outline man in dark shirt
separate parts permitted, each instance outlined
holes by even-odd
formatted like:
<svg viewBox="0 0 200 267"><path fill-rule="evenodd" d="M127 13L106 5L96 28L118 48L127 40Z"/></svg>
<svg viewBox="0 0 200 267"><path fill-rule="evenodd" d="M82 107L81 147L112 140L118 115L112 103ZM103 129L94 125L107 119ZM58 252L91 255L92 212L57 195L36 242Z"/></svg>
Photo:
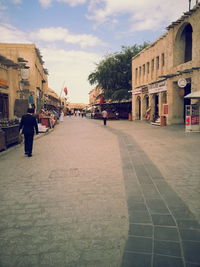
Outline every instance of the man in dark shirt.
<svg viewBox="0 0 200 267"><path fill-rule="evenodd" d="M24 134L24 147L25 155L28 155L28 157L31 157L32 155L33 142L34 134L34 128L37 135L38 133L38 125L36 119L33 114L34 114L34 109L30 108L27 109L27 114L22 116L19 128L20 131L22 128L22 134Z"/></svg>

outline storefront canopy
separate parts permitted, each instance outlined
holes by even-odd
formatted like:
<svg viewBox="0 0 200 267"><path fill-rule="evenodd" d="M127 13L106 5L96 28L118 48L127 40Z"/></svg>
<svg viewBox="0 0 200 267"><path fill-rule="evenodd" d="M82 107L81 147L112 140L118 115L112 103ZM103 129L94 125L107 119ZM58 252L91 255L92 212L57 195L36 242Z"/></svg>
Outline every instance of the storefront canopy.
<svg viewBox="0 0 200 267"><path fill-rule="evenodd" d="M194 91L196 92L192 92L184 97L184 98L195 99L200 99L200 91Z"/></svg>

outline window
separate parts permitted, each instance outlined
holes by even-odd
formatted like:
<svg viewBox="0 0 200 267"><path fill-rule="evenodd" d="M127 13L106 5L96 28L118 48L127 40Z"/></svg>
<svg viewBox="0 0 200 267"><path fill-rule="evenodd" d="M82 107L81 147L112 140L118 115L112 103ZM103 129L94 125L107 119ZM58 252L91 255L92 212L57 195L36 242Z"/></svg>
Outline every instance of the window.
<svg viewBox="0 0 200 267"><path fill-rule="evenodd" d="M185 62L187 62L191 60L192 60L192 28L190 24L186 26L183 33L185 36Z"/></svg>
<svg viewBox="0 0 200 267"><path fill-rule="evenodd" d="M178 65L185 63L192 60L192 56L193 44L192 40L193 38L193 29L191 25L192 24L186 23L182 25L177 33L175 43L175 51L174 64L175 66Z"/></svg>
<svg viewBox="0 0 200 267"><path fill-rule="evenodd" d="M140 65L139 70L139 77L141 77L141 73L142 69Z"/></svg>
<svg viewBox="0 0 200 267"><path fill-rule="evenodd" d="M152 59L151 64L151 69L153 73L154 70L154 59Z"/></svg>
<svg viewBox="0 0 200 267"><path fill-rule="evenodd" d="M147 62L147 74L149 74L150 70L150 64L151 63Z"/></svg>
<svg viewBox="0 0 200 267"><path fill-rule="evenodd" d="M156 68L158 71L159 67L159 56L157 56L156 59Z"/></svg>
<svg viewBox="0 0 200 267"><path fill-rule="evenodd" d="M165 56L163 52L161 56L161 60L162 68L165 64Z"/></svg>
<svg viewBox="0 0 200 267"><path fill-rule="evenodd" d="M138 68L136 68L135 71L135 82L137 82L138 76Z"/></svg>
<svg viewBox="0 0 200 267"><path fill-rule="evenodd" d="M145 64L143 64L143 75L145 75Z"/></svg>

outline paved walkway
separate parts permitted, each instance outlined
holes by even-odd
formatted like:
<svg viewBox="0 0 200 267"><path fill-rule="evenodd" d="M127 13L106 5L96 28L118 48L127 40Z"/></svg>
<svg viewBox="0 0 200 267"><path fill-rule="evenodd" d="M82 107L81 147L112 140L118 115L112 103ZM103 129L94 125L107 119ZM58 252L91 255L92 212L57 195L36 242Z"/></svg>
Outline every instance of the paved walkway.
<svg viewBox="0 0 200 267"><path fill-rule="evenodd" d="M123 121L109 121L107 127L102 127L102 121L67 117L53 132L41 138L35 140L33 158L27 158L23 156L23 147L19 146L0 156L0 199L1 203L0 234L0 266L64 266L113 267L117 266L154 267L195 267L200 266L200 246L199 225L197 221L200 217L199 210L199 180L200 174L199 163L199 134L186 136L182 129L172 127L158 128L142 123Z"/></svg>

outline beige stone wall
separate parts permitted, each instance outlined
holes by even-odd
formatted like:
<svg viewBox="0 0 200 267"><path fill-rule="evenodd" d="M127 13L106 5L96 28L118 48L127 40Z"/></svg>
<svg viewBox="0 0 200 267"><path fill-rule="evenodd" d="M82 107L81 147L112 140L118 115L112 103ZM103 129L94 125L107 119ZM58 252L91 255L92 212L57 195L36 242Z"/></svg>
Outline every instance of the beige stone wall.
<svg viewBox="0 0 200 267"><path fill-rule="evenodd" d="M11 118L11 120L14 116L14 104L15 100L17 97L17 93L19 81L18 76L18 71L17 69L9 68L4 66L0 66L0 80L3 80L8 87L9 88L0 88L0 94L3 94L8 95L9 114L9 118Z"/></svg>
<svg viewBox="0 0 200 267"><path fill-rule="evenodd" d="M184 95L180 93L182 90L178 85L178 80L183 77L187 82L187 87L191 85L191 92L198 91L200 90L200 32L200 3L192 10L170 25L167 32L151 45L142 51L132 59L132 65L133 109L133 119L145 119L146 111L146 106L145 99L147 94L149 97L149 105L151 106L150 119L152 119L155 112L155 99L157 94L159 110L159 116L162 116L163 105L166 101L170 109L167 118L167 124L184 123ZM165 81L167 88L167 92L147 93L143 93L143 89L150 86L153 83L158 85L161 81ZM192 30L192 46L189 45L191 41L186 40L185 28ZM188 54L191 48L191 59L186 60ZM191 103L196 102L191 99Z"/></svg>
<svg viewBox="0 0 200 267"><path fill-rule="evenodd" d="M27 89L33 94L35 103L37 107L37 97L42 99L38 99L43 105L43 100L44 92L48 87L48 77L45 73L43 65L40 60L36 52L36 48L35 44L10 44L0 43L0 54L12 60L18 64L18 58L23 58L27 61L26 65L30 67L29 70L29 76L28 80L31 85L18 84L21 79L21 72L22 71L18 70L18 77L12 73L10 72L10 76L12 74L12 78L10 77L10 84L14 82L14 86L9 85L9 93L13 100L10 100L11 106L10 108L11 112L10 114L13 115L14 106L12 106L16 98L20 98L20 94L16 92L20 89ZM30 93L27 95L22 96L27 98Z"/></svg>

